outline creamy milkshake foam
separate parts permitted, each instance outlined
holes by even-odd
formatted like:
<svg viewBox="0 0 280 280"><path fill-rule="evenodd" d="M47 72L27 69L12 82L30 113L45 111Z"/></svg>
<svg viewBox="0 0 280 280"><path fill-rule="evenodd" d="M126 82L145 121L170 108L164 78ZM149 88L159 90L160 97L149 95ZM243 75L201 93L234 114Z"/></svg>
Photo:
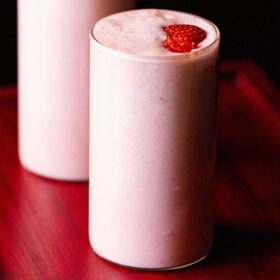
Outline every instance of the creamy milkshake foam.
<svg viewBox="0 0 280 280"><path fill-rule="evenodd" d="M90 202L89 221L90 239L95 252L106 259L125 266L146 269L167 269L181 267L196 262L206 256L212 246L214 218L214 194L216 159L216 114L217 92L217 68L219 41L219 32L213 24L206 20L197 16L185 13L165 10L136 10L112 15L97 22L91 33L90 159ZM197 48L188 53L173 53L163 47L163 42L167 37L162 27L175 24L189 24L198 26L207 32L207 38L199 44Z"/></svg>
<svg viewBox="0 0 280 280"><path fill-rule="evenodd" d="M198 16L181 12L165 10L152 10L136 10L117 14L106 17L97 23L94 29L94 36L96 40L105 46L112 49L126 53L144 56L178 56L178 53L171 52L162 47L162 44L166 37L166 34L163 29L164 26L179 24L189 24L198 26L207 32L207 38L201 42L198 49L191 51L193 52L210 45L215 41L217 34L217 29L213 24Z"/></svg>

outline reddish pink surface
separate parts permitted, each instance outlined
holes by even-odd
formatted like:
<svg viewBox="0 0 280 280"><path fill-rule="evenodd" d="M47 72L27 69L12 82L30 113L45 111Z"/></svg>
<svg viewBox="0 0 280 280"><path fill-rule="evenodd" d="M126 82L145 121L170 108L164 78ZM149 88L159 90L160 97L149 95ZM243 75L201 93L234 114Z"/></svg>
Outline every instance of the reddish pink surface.
<svg viewBox="0 0 280 280"><path fill-rule="evenodd" d="M41 178L26 171L19 165L17 157L16 110L16 88L0 88L0 280L30 280L80 280L95 279L108 280L171 279L280 279L280 94L255 65L249 62L222 63L221 68L218 126L219 145L218 154L219 165L216 207L217 214L216 238L213 250L206 260L191 268L172 272L158 273L134 271L119 267L101 259L90 249L87 231L88 185L60 182Z"/></svg>

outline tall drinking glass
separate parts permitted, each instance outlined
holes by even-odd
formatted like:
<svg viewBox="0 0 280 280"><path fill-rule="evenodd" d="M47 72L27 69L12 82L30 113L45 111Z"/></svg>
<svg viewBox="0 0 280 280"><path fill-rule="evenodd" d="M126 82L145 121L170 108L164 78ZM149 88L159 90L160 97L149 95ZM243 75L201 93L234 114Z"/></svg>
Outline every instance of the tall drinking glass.
<svg viewBox="0 0 280 280"><path fill-rule="evenodd" d="M93 22L112 13L133 8L136 0L70 0L18 0L18 44L19 116L19 155L21 163L28 169L43 176L59 179L70 180L88 180L88 175L89 99L89 55L88 32Z"/></svg>
<svg viewBox="0 0 280 280"><path fill-rule="evenodd" d="M183 267L199 261L207 255L212 245L214 222L214 194L216 163L217 68L219 44L219 32L216 26L207 20L191 14L164 10L131 10L101 19L90 32L91 53L90 126L90 202L89 219L90 241L96 253L102 257L118 264L139 269L164 270ZM166 36L162 28L173 24L196 25L206 31L207 36L197 49L187 53L173 53L162 46Z"/></svg>

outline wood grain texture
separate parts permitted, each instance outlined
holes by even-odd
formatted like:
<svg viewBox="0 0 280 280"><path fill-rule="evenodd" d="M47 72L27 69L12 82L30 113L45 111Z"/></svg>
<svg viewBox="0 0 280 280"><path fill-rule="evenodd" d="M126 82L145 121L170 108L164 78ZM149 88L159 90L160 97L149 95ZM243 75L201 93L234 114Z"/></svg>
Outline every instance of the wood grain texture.
<svg viewBox="0 0 280 280"><path fill-rule="evenodd" d="M88 211L88 185L84 183L68 183L41 178L23 169L18 162L17 153L17 145L16 88L0 88L0 280L90 280L134 280L147 279L151 280L206 279L280 279L280 96L278 91L252 62L228 62L221 65L218 126L218 159L219 163L216 207L217 211L216 236L213 250L206 260L190 268L171 272L143 272L126 269L107 262L97 256L89 246L87 217Z"/></svg>

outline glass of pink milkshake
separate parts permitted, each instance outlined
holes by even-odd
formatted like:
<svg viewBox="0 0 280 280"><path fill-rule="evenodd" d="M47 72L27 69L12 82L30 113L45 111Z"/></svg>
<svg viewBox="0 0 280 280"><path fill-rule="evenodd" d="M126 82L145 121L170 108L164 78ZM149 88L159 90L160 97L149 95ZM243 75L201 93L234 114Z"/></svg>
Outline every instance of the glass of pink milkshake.
<svg viewBox="0 0 280 280"><path fill-rule="evenodd" d="M114 263L133 268L151 270L166 270L184 267L195 263L206 257L212 245L214 222L214 196L216 160L217 69L219 45L219 32L216 26L207 20L192 14L166 10L147 9L130 11L111 15L97 22L90 34L91 47L90 130L90 200L89 221L90 241L95 252L102 257Z"/></svg>
<svg viewBox="0 0 280 280"><path fill-rule="evenodd" d="M112 0L108 1L100 0L18 0L18 58L19 64L18 68L19 86L19 155L21 163L28 169L36 173L47 177L66 180L87 180L88 176L89 98L89 55L88 32L93 22L107 15L135 7L135 0Z"/></svg>

